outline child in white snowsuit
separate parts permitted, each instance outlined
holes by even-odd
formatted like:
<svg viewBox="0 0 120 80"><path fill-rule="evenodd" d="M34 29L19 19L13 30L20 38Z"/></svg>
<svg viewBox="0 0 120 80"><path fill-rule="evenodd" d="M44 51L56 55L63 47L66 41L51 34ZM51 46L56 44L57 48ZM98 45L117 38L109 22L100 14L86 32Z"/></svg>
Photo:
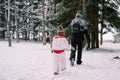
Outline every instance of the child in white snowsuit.
<svg viewBox="0 0 120 80"><path fill-rule="evenodd" d="M65 52L65 49L69 49L70 47L70 45L69 45L67 40L64 36L64 30L62 26L58 26L58 28L57 35L53 37L52 45L51 45L53 53L54 61L54 75L58 75L59 71L64 71L66 68Z"/></svg>

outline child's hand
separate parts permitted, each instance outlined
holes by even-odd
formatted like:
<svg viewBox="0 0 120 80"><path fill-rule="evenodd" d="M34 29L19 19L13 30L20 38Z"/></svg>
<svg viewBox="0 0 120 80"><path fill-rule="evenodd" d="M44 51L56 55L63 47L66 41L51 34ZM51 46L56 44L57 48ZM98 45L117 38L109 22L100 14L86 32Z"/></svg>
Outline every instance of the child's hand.
<svg viewBox="0 0 120 80"><path fill-rule="evenodd" d="M75 48L73 47L71 47L71 50L75 51Z"/></svg>
<svg viewBox="0 0 120 80"><path fill-rule="evenodd" d="M53 50L51 50L51 53L53 53Z"/></svg>

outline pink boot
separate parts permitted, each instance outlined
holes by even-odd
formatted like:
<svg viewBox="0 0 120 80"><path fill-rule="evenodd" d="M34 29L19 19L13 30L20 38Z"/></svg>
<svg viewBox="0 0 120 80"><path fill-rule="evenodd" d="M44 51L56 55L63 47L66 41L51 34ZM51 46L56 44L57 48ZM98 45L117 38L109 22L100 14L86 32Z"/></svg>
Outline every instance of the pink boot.
<svg viewBox="0 0 120 80"><path fill-rule="evenodd" d="M54 75L58 75L58 72L54 72Z"/></svg>

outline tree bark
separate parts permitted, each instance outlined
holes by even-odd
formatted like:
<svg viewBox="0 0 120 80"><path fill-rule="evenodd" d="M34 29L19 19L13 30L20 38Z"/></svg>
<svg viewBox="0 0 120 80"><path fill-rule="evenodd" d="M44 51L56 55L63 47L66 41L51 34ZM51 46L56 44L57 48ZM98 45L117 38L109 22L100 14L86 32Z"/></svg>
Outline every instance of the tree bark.
<svg viewBox="0 0 120 80"><path fill-rule="evenodd" d="M104 10L105 4L104 6L105 0L102 0L102 12L101 16L102 14L101 21L101 25L100 38L100 45L104 44L103 43L103 34L102 36L104 25Z"/></svg>
<svg viewBox="0 0 120 80"><path fill-rule="evenodd" d="M83 15L86 21L87 14L86 9L86 0L82 0L82 3Z"/></svg>
<svg viewBox="0 0 120 80"><path fill-rule="evenodd" d="M91 2L95 4L91 4L88 8L88 12L87 15L89 16L87 16L89 20L90 25L90 29L91 35L90 34L91 38L91 49L98 48L99 48L99 44L98 35L98 0L95 0L97 1L92 0L93 1Z"/></svg>
<svg viewBox="0 0 120 80"><path fill-rule="evenodd" d="M10 0L8 0L8 11L7 24L7 28L8 40L9 47L11 47L12 46L11 41L11 36L9 26L10 28Z"/></svg>
<svg viewBox="0 0 120 80"><path fill-rule="evenodd" d="M16 33L17 43L19 43L19 32L18 29L19 31L17 24L17 9L16 0L15 1L15 21Z"/></svg>
<svg viewBox="0 0 120 80"><path fill-rule="evenodd" d="M45 28L45 18L44 11L45 7L44 9L45 2L44 4L45 0L42 0L42 33L43 41L43 45L46 45L46 41Z"/></svg>

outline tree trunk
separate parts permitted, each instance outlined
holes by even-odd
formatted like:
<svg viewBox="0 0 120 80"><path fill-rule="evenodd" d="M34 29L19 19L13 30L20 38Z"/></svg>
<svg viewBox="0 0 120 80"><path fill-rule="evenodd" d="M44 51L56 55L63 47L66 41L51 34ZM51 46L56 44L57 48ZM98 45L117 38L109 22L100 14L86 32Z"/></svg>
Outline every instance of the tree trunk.
<svg viewBox="0 0 120 80"><path fill-rule="evenodd" d="M104 3L105 5L105 0L102 0L102 14L100 15L102 15L101 19L102 17L101 21L101 25L100 38L100 45L104 44L103 43L103 34L102 36L104 25L104 5L105 7Z"/></svg>
<svg viewBox="0 0 120 80"><path fill-rule="evenodd" d="M16 33L17 43L19 43L19 32L18 29L19 31L17 24L17 9L16 0L15 1L15 21Z"/></svg>
<svg viewBox="0 0 120 80"><path fill-rule="evenodd" d="M9 26L10 28L10 0L8 0L8 13L7 22L8 20L7 25L7 29L8 39L9 47L11 47L12 46L11 41L11 36Z"/></svg>
<svg viewBox="0 0 120 80"><path fill-rule="evenodd" d="M45 28L45 17L44 13L45 7L44 9L45 2L44 4L45 0L42 0L42 33L43 41L43 45L46 45L46 41Z"/></svg>
<svg viewBox="0 0 120 80"><path fill-rule="evenodd" d="M101 30L100 30L100 45L102 45L103 44L103 35L102 36L103 28L101 24ZM102 24L102 23L101 23Z"/></svg>
<svg viewBox="0 0 120 80"><path fill-rule="evenodd" d="M86 9L86 0L82 0L82 3L83 15L86 21L87 14Z"/></svg>
<svg viewBox="0 0 120 80"><path fill-rule="evenodd" d="M49 15L49 16L54 15L56 12L56 5L55 0L53 1L55 2L51 4L49 8L49 13L48 11ZM53 28L52 24L48 24L49 28L49 40L51 45L53 37L52 30L53 32Z"/></svg>
<svg viewBox="0 0 120 80"><path fill-rule="evenodd" d="M91 4L88 8L88 14L87 12L88 16L86 17L88 17L90 22L89 21L90 25L91 39L91 49L98 48L99 48L99 44L98 35L98 1L91 0L93 1L91 2L95 4Z"/></svg>
<svg viewBox="0 0 120 80"><path fill-rule="evenodd" d="M54 5L53 3L54 7L54 11L53 11L55 15L56 11L56 5L55 0L54 1Z"/></svg>

